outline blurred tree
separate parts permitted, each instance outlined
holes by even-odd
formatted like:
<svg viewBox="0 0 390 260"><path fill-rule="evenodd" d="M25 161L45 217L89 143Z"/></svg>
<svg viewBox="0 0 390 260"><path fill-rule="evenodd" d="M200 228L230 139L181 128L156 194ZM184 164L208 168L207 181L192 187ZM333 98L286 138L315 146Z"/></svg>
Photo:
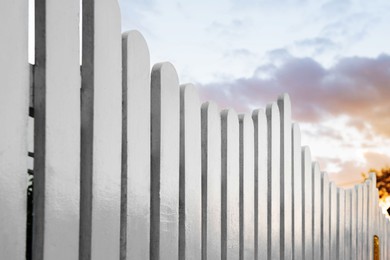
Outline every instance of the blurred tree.
<svg viewBox="0 0 390 260"><path fill-rule="evenodd" d="M379 191L379 196L381 200L383 200L387 197L390 196L390 167L385 167L380 170L372 169L369 170L369 173L374 172L376 175L377 180L377 184L376 185ZM363 177L365 180L368 176L368 174L362 173Z"/></svg>

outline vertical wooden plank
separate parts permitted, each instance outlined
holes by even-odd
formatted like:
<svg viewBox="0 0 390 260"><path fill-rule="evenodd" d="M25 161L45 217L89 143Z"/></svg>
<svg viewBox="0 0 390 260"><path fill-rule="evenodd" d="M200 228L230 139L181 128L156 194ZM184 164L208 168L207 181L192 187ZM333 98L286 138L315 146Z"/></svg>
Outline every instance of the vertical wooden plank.
<svg viewBox="0 0 390 260"><path fill-rule="evenodd" d="M369 177L370 181L368 199L368 215L369 213L368 222L369 223L368 227L369 241L368 239L369 253L369 257L372 257L374 248L373 247L373 238L375 234L375 228L374 230L375 224L374 213L375 203L375 199L376 181L376 177L375 173L371 173Z"/></svg>
<svg viewBox="0 0 390 260"><path fill-rule="evenodd" d="M329 191L330 191L328 175L324 172L323 172L321 176L321 259L324 260L329 260L330 258L330 239L329 235L330 229L330 223L329 200Z"/></svg>
<svg viewBox="0 0 390 260"><path fill-rule="evenodd" d="M237 115L234 110L223 110L221 113L221 124L222 164L222 215L222 260L229 259L239 259L239 224L240 220L239 215L239 164L239 124Z"/></svg>
<svg viewBox="0 0 390 260"><path fill-rule="evenodd" d="M151 77L151 143L151 245L150 259L159 259L163 260L178 259L179 198L179 139L180 127L179 123L180 117L180 99L178 77L175 69L171 63L160 63L153 66Z"/></svg>
<svg viewBox="0 0 390 260"><path fill-rule="evenodd" d="M0 119L2 126L0 132L0 204L2 209L0 213L0 259L25 259L26 223L27 171L27 141L29 94L28 36L28 4L25 0L0 1L0 34L2 38L0 42L0 61L1 80L0 95Z"/></svg>
<svg viewBox="0 0 390 260"><path fill-rule="evenodd" d="M268 259L279 259L280 257L280 181L280 119L278 106L274 103L271 104L266 107L268 143L268 184L269 188L268 193L268 246L269 250Z"/></svg>
<svg viewBox="0 0 390 260"><path fill-rule="evenodd" d="M336 186L334 182L330 182L329 197L329 202L330 222L330 226L329 224L330 229L329 233L330 239L330 259L337 259L337 190Z"/></svg>
<svg viewBox="0 0 390 260"><path fill-rule="evenodd" d="M239 115L240 141L240 214L240 259L254 259L255 253L255 213L254 209L255 203L255 197L254 190L255 186L254 169L254 126L250 115Z"/></svg>
<svg viewBox="0 0 390 260"><path fill-rule="evenodd" d="M179 204L179 255L180 259L201 259L201 185L201 128L200 123L201 109L199 98L194 86L191 84L181 85L180 96L180 186L179 191L180 195Z"/></svg>
<svg viewBox="0 0 390 260"><path fill-rule="evenodd" d="M122 65L123 69L122 78L123 121L122 122L122 183L121 218L121 259L149 259L150 211L150 102L150 60L148 47L146 42L142 35L136 31L131 31L122 34Z"/></svg>
<svg viewBox="0 0 390 260"><path fill-rule="evenodd" d="M303 245L304 251L304 259L313 259L313 238L312 233L313 235L312 224L313 219L312 212L313 203L312 188L312 166L311 155L309 147L302 147L302 179L303 187L302 185L303 191L303 225L304 247Z"/></svg>
<svg viewBox="0 0 390 260"><path fill-rule="evenodd" d="M34 133L34 200L33 243L33 259L78 259L80 183L80 79L79 50L79 2L75 0L53 2L41 0L36 2L35 11L35 51L34 88Z"/></svg>
<svg viewBox="0 0 390 260"><path fill-rule="evenodd" d="M345 228L344 241L345 255L345 259L351 259L351 227L351 220L353 216L351 214L351 190L349 189L345 191L345 222L344 226Z"/></svg>
<svg viewBox="0 0 390 260"><path fill-rule="evenodd" d="M201 112L201 118L202 128L201 132L202 136L202 256L203 260L221 259L221 123L219 110L216 104L211 102L209 102L202 105Z"/></svg>
<svg viewBox="0 0 390 260"><path fill-rule="evenodd" d="M303 254L302 250L303 244L303 238L302 229L303 225L302 212L302 202L303 198L302 193L302 169L301 165L302 161L301 156L301 136L299 126L298 124L294 123L292 127L292 161L293 195L292 205L293 221L293 238L292 247L293 259L296 260L303 259Z"/></svg>
<svg viewBox="0 0 390 260"><path fill-rule="evenodd" d="M362 249L363 259L367 259L369 250L368 245L368 197L368 192L369 180L364 183L363 184L363 199L362 203L363 203L362 207L363 211L362 216Z"/></svg>
<svg viewBox="0 0 390 260"><path fill-rule="evenodd" d="M345 248L344 242L345 236L345 227L344 229L345 223L345 192L342 188L338 188L337 191L337 255L338 259L345 259L345 252L344 254Z"/></svg>
<svg viewBox="0 0 390 260"><path fill-rule="evenodd" d="M313 234L312 232L313 247L313 251L314 259L321 259L321 217L321 176L319 164L315 161L312 165L312 190L313 202L312 213L313 217L312 222L312 226Z"/></svg>
<svg viewBox="0 0 390 260"><path fill-rule="evenodd" d="M356 216L357 226L357 249L356 247L357 253L357 259L362 259L363 253L362 247L363 247L363 221L362 216L363 218L363 186L360 184L356 186L357 196L357 212Z"/></svg>
<svg viewBox="0 0 390 260"><path fill-rule="evenodd" d="M255 239L257 239L255 251L256 259L267 259L269 250L268 247L268 228L269 230L268 221L268 193L269 185L267 167L268 158L267 137L267 121L266 114L264 109L253 110L252 117L254 124L255 161L255 220Z"/></svg>
<svg viewBox="0 0 390 260"><path fill-rule="evenodd" d="M357 259L357 202L358 204L357 197L357 189L354 187L350 190L351 194L351 259Z"/></svg>
<svg viewBox="0 0 390 260"><path fill-rule="evenodd" d="M281 132L280 141L281 152L280 165L281 184L280 191L281 201L280 205L281 213L281 254L281 259L292 259L292 221L293 217L292 212L292 200L293 194L292 187L293 183L292 178L292 143L291 120L291 103L288 94L281 95L277 101L280 113L280 128Z"/></svg>
<svg viewBox="0 0 390 260"><path fill-rule="evenodd" d="M121 177L121 151L122 87L121 30L119 5L116 0L101 1L83 0L83 34L81 108L81 174L80 259L118 259L120 255L120 219Z"/></svg>

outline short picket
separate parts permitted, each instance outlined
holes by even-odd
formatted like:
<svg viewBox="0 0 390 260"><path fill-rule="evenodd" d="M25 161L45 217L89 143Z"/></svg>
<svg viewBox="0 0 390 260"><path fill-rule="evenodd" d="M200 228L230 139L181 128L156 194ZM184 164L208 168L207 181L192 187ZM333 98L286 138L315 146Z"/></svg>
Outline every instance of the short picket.
<svg viewBox="0 0 390 260"><path fill-rule="evenodd" d="M330 229L329 233L330 239L330 259L337 259L337 219L338 221L337 214L337 188L334 182L331 182L329 188L329 212L330 220L329 225Z"/></svg>
<svg viewBox="0 0 390 260"><path fill-rule="evenodd" d="M324 172L321 175L321 259L324 260L329 260L330 258L330 224L329 203L329 191L330 191L328 175Z"/></svg>
<svg viewBox="0 0 390 260"><path fill-rule="evenodd" d="M315 161L312 165L312 194L313 198L312 215L313 216L312 223L312 233L313 249L313 253L314 259L321 259L321 202L321 174L319 164Z"/></svg>
<svg viewBox="0 0 390 260"><path fill-rule="evenodd" d="M313 222L312 224L313 219L312 210L313 206L312 185L312 163L310 150L307 146L302 148L302 176L303 190L302 194L303 198L303 226L304 248L304 259L313 259Z"/></svg>

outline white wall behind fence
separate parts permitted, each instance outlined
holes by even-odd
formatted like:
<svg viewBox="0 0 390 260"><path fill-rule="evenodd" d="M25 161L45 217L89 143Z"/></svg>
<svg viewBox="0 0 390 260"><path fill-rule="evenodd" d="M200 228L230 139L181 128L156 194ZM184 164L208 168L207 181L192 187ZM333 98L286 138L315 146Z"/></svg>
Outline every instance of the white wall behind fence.
<svg viewBox="0 0 390 260"><path fill-rule="evenodd" d="M151 68L147 43L139 31L121 33L119 8L116 0L84 0L81 14L78 0L59 1L37 0L35 4L35 66L28 65L27 1L1 1L0 8L1 57L0 72L0 191L0 259L26 259L26 216L28 153L34 160L33 253L27 257L34 260L69 259L200 259L205 260L224 259L373 259L374 249L373 236L379 236L381 259L388 259L390 223L379 208L375 176L371 175L366 182L345 190L328 181L328 176L313 159L309 147L301 147L299 125L291 120L291 101L286 93L264 108L257 109L251 114L238 115L233 109L221 109L211 101L202 104L193 84L180 84L175 67L169 62L158 63ZM34 120L34 151L28 151L28 120ZM80 69L79 26L79 20L83 21L82 64Z"/></svg>

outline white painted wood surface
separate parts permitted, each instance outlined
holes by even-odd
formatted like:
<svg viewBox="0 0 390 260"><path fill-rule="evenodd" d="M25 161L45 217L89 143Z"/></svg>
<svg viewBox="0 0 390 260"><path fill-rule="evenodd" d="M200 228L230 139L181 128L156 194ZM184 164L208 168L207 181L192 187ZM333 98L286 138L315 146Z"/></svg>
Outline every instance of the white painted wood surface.
<svg viewBox="0 0 390 260"><path fill-rule="evenodd" d="M302 181L303 187L302 185L303 191L302 193L303 197L303 226L304 248L304 259L313 259L313 234L312 223L313 219L312 210L313 205L312 186L312 164L311 155L309 147L306 146L302 148Z"/></svg>
<svg viewBox="0 0 390 260"><path fill-rule="evenodd" d="M149 259L150 219L150 132L151 128L150 123L150 60L148 47L146 42L142 35L137 31L131 31L122 34L122 89L123 107L122 138L122 202L121 225L121 259Z"/></svg>
<svg viewBox="0 0 390 260"><path fill-rule="evenodd" d="M122 113L122 71L120 11L116 0L99 1L85 0L83 4L83 37L82 68L81 143L81 214L80 257L84 259L119 259L120 237L121 163Z"/></svg>
<svg viewBox="0 0 390 260"><path fill-rule="evenodd" d="M239 148L239 127L238 116L234 110L223 110L221 113L221 136L222 184L222 243L221 248L222 260L239 259L239 218Z"/></svg>
<svg viewBox="0 0 390 260"><path fill-rule="evenodd" d="M35 58L36 63L34 71L34 116L35 120L34 157L34 214L33 259L78 259L79 229L80 179L80 86L81 88L79 58L79 0L53 2L47 1L41 1L36 6L35 10L39 17L36 21L35 28Z"/></svg>
<svg viewBox="0 0 390 260"><path fill-rule="evenodd" d="M207 102L202 105L201 113L202 129L202 215L202 237L203 241L202 248L202 252L203 260L210 259L221 259L221 122L219 109L215 103Z"/></svg>
<svg viewBox="0 0 390 260"><path fill-rule="evenodd" d="M269 185L268 187L269 179L267 166L268 158L267 135L267 121L266 114L264 109L259 109L252 112L252 117L254 124L254 131L255 171L255 183L257 187L255 185L255 219L257 217L255 224L255 239L257 238L255 253L257 255L257 259L267 259L269 250L268 247L268 193Z"/></svg>
<svg viewBox="0 0 390 260"><path fill-rule="evenodd" d="M337 230L336 228L337 236L337 259L345 259L345 229L345 192L342 188L338 188L337 191Z"/></svg>
<svg viewBox="0 0 390 260"><path fill-rule="evenodd" d="M313 234L312 232L313 246L313 259L321 259L321 198L321 175L319 163L315 162L312 165L312 191L313 201L312 214L313 218L312 222L313 226L312 225Z"/></svg>
<svg viewBox="0 0 390 260"><path fill-rule="evenodd" d="M358 205L357 198L357 192L356 188L352 188L351 191L351 259L357 259L357 215L358 211L357 210L357 203Z"/></svg>
<svg viewBox="0 0 390 260"><path fill-rule="evenodd" d="M351 202L351 189L347 189L346 191L345 189L345 228L344 241L345 255L345 259L351 259L352 255L351 248L351 244L352 232L351 234L352 228L351 224L353 215L352 217Z"/></svg>
<svg viewBox="0 0 390 260"><path fill-rule="evenodd" d="M180 98L178 77L175 69L171 63L160 63L153 66L151 77L151 143L151 210L151 253L150 258L165 260L178 259L179 205L179 166L180 102Z"/></svg>
<svg viewBox="0 0 390 260"><path fill-rule="evenodd" d="M292 259L292 221L293 217L292 212L292 202L293 194L292 187L293 183L292 178L292 143L291 120L291 103L288 95L284 94L278 98L277 102L280 113L280 129L281 133L280 137L281 147L280 145L281 163L280 169L281 181L281 201L280 205L281 213L280 212L281 220L281 259Z"/></svg>
<svg viewBox="0 0 390 260"><path fill-rule="evenodd" d="M267 124L268 146L268 184L270 191L268 191L268 244L269 250L268 259L280 259L280 116L278 107L276 103L272 103L266 107Z"/></svg>
<svg viewBox="0 0 390 260"><path fill-rule="evenodd" d="M330 182L329 197L329 207L330 221L329 225L330 229L329 233L330 239L330 259L337 259L337 188L334 182Z"/></svg>
<svg viewBox="0 0 390 260"><path fill-rule="evenodd" d="M28 52L28 4L25 0L0 1L0 33L1 37L0 46L1 50L0 55L0 73L1 77L0 92L0 119L1 123L0 134L0 254L0 259L25 259L26 221L27 171L27 132L29 97L29 75Z"/></svg>
<svg viewBox="0 0 390 260"><path fill-rule="evenodd" d="M195 88L192 84L181 85L180 94L180 179L179 212L180 216L179 239L179 255L180 259L185 259L192 260L201 259L201 212L202 187L201 170L201 108L199 98Z"/></svg>
<svg viewBox="0 0 390 260"><path fill-rule="evenodd" d="M303 259L303 220L303 214L302 207L303 203L302 188L303 190L302 181L302 170L301 147L301 135L299 125L295 122L292 127L292 164L293 196L292 194L293 202L292 206L293 218L293 238L292 251L294 260Z"/></svg>
<svg viewBox="0 0 390 260"><path fill-rule="evenodd" d="M321 258L322 260L326 260L330 259L330 222L329 201L330 197L329 196L330 186L329 188L330 183L329 182L328 176L324 171L321 175Z"/></svg>
<svg viewBox="0 0 390 260"><path fill-rule="evenodd" d="M249 114L239 115L240 153L239 155L240 159L240 221L240 259L254 259L255 255L255 201L255 185L254 156L254 126L252 118Z"/></svg>

